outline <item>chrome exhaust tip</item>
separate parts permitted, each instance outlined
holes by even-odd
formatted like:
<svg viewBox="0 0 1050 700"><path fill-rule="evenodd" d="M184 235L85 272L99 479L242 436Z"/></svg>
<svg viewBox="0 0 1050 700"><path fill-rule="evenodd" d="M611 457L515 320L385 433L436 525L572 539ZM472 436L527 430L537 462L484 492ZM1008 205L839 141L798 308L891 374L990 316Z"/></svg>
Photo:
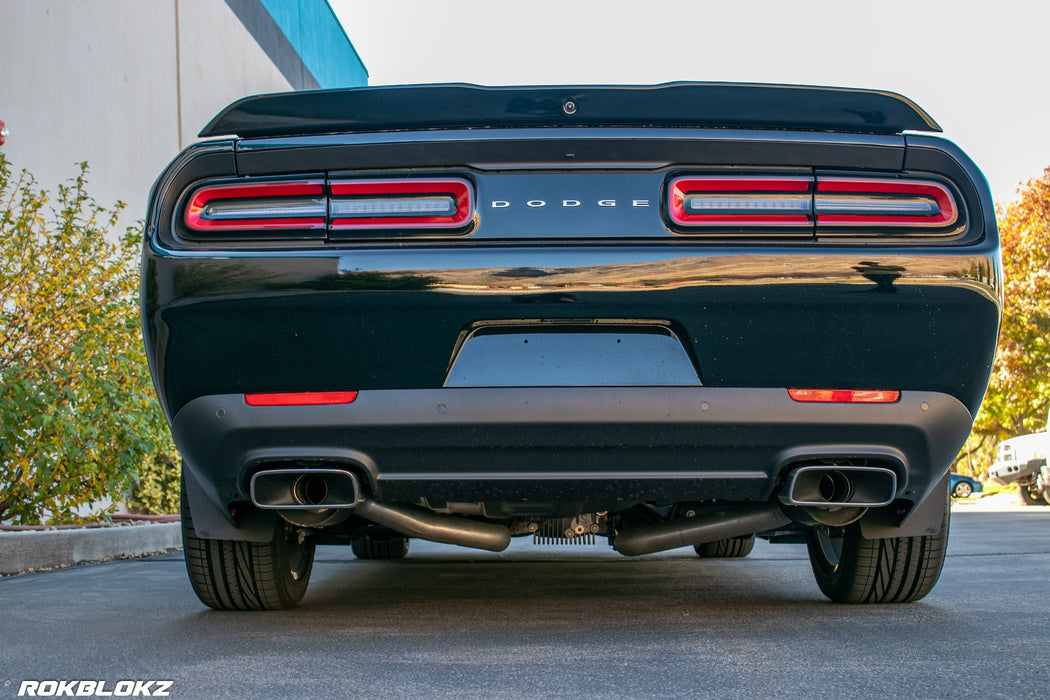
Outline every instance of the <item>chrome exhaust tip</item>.
<svg viewBox="0 0 1050 700"><path fill-rule="evenodd" d="M252 503L261 509L354 509L360 500L360 488L356 477L346 470L334 469L274 469L257 472L251 479L250 492Z"/></svg>
<svg viewBox="0 0 1050 700"><path fill-rule="evenodd" d="M784 505L823 508L848 507L878 507L890 504L895 499L897 488L897 477L894 471L885 467L824 465L811 465L793 469L789 474L784 488L778 498Z"/></svg>
<svg viewBox="0 0 1050 700"><path fill-rule="evenodd" d="M343 469L271 469L254 473L250 483L250 497L253 504L261 509L275 510L288 522L303 527L320 527L336 524L348 518L361 499L359 483L355 475Z"/></svg>

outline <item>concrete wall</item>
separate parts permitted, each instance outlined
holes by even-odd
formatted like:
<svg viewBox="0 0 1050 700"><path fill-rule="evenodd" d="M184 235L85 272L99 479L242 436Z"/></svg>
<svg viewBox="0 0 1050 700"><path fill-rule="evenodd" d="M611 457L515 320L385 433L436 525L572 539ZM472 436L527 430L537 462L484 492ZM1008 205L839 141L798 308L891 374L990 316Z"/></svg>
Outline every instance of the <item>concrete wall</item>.
<svg viewBox="0 0 1050 700"><path fill-rule="evenodd" d="M118 199L128 203L124 224L143 218L150 185L164 167L224 105L247 94L291 90L292 86L225 0L0 0L0 116L11 132L6 144L0 147L16 169L26 168L36 176L39 185L50 190L76 173L76 162L89 161L89 191L99 203L109 207Z"/></svg>

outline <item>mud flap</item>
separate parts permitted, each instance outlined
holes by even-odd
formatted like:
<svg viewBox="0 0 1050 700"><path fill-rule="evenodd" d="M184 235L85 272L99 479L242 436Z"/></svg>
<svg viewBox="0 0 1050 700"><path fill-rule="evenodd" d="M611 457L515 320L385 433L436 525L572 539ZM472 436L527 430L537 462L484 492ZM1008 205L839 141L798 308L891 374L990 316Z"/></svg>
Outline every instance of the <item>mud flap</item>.
<svg viewBox="0 0 1050 700"><path fill-rule="evenodd" d="M939 483L929 494L926 499L902 516L899 512L899 505L895 504L882 508L870 510L859 522L862 536L866 539L883 539L895 537L929 536L937 534L941 527L948 496L949 474L945 473Z"/></svg>
<svg viewBox="0 0 1050 700"><path fill-rule="evenodd" d="M235 522L231 515L213 502L193 475L192 470L183 465L184 486L192 518L194 535L202 539L260 542L272 541L277 515L272 512L260 511L254 508L239 516Z"/></svg>

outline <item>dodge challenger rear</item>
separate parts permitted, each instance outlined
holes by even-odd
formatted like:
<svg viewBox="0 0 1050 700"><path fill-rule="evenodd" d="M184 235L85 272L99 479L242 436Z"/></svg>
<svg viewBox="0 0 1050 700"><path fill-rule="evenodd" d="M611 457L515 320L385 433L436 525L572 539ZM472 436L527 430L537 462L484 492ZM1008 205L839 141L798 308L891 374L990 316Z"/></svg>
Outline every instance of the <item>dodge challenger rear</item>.
<svg viewBox="0 0 1050 700"><path fill-rule="evenodd" d="M1001 277L997 233L988 187L975 166L916 104L889 92L790 86L678 83L647 87L489 87L450 85L363 88L249 97L224 109L161 175L152 191L143 252L142 307L144 334L155 385L183 459L183 530L189 579L203 603L218 609L268 609L294 606L305 593L317 545L349 545L360 559L402 558L412 537L499 552L520 535L542 544L607 542L627 557L691 546L700 557L745 557L756 541L806 543L817 584L834 602L910 602L926 596L938 579L948 536L948 468L972 425L987 385L1001 314Z"/></svg>

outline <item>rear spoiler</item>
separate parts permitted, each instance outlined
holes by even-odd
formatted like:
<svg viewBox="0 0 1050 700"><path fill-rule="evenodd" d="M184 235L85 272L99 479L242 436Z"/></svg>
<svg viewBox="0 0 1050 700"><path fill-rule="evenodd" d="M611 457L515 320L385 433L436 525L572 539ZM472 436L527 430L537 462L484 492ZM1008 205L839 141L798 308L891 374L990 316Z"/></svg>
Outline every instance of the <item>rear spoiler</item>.
<svg viewBox="0 0 1050 700"><path fill-rule="evenodd" d="M655 86L620 86L488 87L466 84L387 86L271 94L242 98L219 113L199 134L202 138L231 135L243 138L374 131L476 128L595 126L620 127L685 127L795 130L894 135L906 130L938 132L942 130L923 109L903 96L889 92L854 89L800 86L720 83L669 83Z"/></svg>

